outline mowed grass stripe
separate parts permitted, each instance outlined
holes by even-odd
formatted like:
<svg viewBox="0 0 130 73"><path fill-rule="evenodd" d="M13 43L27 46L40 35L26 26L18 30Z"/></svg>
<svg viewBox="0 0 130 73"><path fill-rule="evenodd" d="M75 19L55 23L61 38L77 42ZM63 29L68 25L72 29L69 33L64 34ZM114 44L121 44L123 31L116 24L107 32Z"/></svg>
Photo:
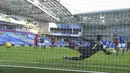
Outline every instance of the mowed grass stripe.
<svg viewBox="0 0 130 73"><path fill-rule="evenodd" d="M79 56L79 53L75 51L72 51L66 48L56 48L52 50L51 48L47 47L47 49L45 50L41 48L38 48L37 50L32 47L13 47L9 49L5 49L4 47L0 47L1 58L3 61L2 63L6 65L21 65L25 66L24 65L40 67L55 68L64 68L71 69L80 70L99 71L107 71L115 72L113 71L118 70L118 72L121 72L123 70L124 72L128 72L130 67L129 61L130 61L129 57L130 55L129 51L122 56L115 56L115 54L108 56L103 53L104 52L99 52L91 57L85 60L81 61L74 61L64 60L61 58L65 55L70 56ZM12 62L6 61L3 60L13 60ZM30 63L27 63L21 62L24 61L30 62ZM33 63L31 63L31 62L35 62ZM18 61L20 62L15 62Z"/></svg>

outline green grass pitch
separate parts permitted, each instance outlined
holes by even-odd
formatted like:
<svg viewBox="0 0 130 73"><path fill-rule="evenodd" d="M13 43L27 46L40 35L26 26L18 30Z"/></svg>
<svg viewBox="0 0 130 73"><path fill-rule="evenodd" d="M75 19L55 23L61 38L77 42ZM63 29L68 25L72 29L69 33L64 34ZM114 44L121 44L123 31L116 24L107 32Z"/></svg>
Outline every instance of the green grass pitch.
<svg viewBox="0 0 130 73"><path fill-rule="evenodd" d="M9 70L9 73L16 73L14 72L18 73L17 70L25 70L25 73L41 73L41 71L43 71L42 73L53 73L51 72L58 73L76 73L74 72L66 72L46 70L45 69L41 70L29 69L28 70L25 68L14 68L2 67L2 65L17 66L33 67L44 68L64 69L72 70L87 71L103 72L112 73L130 73L130 52L125 52L125 53L122 57L121 55L121 51L119 52L119 56L117 56L114 54L107 56L109 55L106 55L101 51L95 54L91 57L82 61L75 61L65 60L61 58L64 56L68 56L72 57L75 56L79 56L79 53L76 51L70 50L66 48L60 48L56 47L56 48L52 50L51 48L47 47L45 51L44 49L39 47L37 50L32 47L14 47L7 49L4 47L0 47L0 59L1 59L0 63L1 67L0 68L4 70L4 71L0 73L8 73ZM34 70L36 71L33 71ZM36 72L37 71L39 72Z"/></svg>

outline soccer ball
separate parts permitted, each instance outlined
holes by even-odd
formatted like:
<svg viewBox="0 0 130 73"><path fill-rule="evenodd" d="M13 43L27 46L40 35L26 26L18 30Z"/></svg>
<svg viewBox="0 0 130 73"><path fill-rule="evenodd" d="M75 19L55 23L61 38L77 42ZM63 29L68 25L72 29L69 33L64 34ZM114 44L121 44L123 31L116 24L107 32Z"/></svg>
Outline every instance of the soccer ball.
<svg viewBox="0 0 130 73"><path fill-rule="evenodd" d="M111 52L115 53L118 52L114 50Z"/></svg>
<svg viewBox="0 0 130 73"><path fill-rule="evenodd" d="M11 43L10 42L6 42L5 45L6 48L11 48Z"/></svg>

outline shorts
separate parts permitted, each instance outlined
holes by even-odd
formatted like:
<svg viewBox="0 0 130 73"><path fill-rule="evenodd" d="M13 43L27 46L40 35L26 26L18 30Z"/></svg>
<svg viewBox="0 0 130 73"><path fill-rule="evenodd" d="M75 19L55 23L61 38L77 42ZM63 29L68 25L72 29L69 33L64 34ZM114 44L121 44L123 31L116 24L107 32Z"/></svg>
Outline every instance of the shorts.
<svg viewBox="0 0 130 73"><path fill-rule="evenodd" d="M69 46L70 49L74 49L76 47L74 46Z"/></svg>
<svg viewBox="0 0 130 73"><path fill-rule="evenodd" d="M34 45L38 45L38 40L34 40Z"/></svg>
<svg viewBox="0 0 130 73"><path fill-rule="evenodd" d="M127 44L127 48L130 48L129 44L128 46Z"/></svg>
<svg viewBox="0 0 130 73"><path fill-rule="evenodd" d="M117 46L118 48L118 44L120 43L114 43L116 48Z"/></svg>
<svg viewBox="0 0 130 73"><path fill-rule="evenodd" d="M45 46L45 43L43 43L41 44Z"/></svg>
<svg viewBox="0 0 130 73"><path fill-rule="evenodd" d="M35 42L34 45L38 45L38 42Z"/></svg>
<svg viewBox="0 0 130 73"><path fill-rule="evenodd" d="M124 43L119 43L118 46L120 48L125 48L126 46L126 44Z"/></svg>
<svg viewBox="0 0 130 73"><path fill-rule="evenodd" d="M130 48L130 43L127 43L127 48Z"/></svg>
<svg viewBox="0 0 130 73"><path fill-rule="evenodd" d="M52 45L56 44L54 43L56 42L52 42Z"/></svg>

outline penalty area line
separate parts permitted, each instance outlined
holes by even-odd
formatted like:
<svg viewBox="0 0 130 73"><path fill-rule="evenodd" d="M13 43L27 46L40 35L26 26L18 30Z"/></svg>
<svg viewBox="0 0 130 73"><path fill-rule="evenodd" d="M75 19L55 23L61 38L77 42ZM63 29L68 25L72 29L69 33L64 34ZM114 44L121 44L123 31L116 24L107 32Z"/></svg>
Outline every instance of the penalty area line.
<svg viewBox="0 0 130 73"><path fill-rule="evenodd" d="M47 68L35 67L24 66L20 66L8 65L0 65L2 67L9 67L13 68L11 67L18 68L22 68L35 69L39 69L50 70L63 71L76 72L80 72L87 73L85 72L90 73L108 73L106 72L101 72L89 71L79 70L75 70L63 69L59 69L51 68Z"/></svg>

